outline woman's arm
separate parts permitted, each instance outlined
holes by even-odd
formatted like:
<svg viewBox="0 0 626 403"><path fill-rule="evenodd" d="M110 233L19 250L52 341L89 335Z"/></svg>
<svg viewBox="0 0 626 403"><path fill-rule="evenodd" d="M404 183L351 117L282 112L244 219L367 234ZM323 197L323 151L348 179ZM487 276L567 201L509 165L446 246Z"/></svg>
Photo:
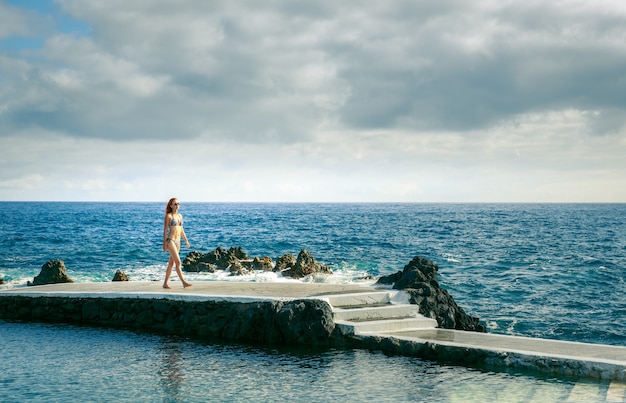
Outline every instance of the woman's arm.
<svg viewBox="0 0 626 403"><path fill-rule="evenodd" d="M190 244L187 238L186 234L182 225L183 220L181 214L181 234L182 238L186 241L185 242L188 249L190 246Z"/></svg>

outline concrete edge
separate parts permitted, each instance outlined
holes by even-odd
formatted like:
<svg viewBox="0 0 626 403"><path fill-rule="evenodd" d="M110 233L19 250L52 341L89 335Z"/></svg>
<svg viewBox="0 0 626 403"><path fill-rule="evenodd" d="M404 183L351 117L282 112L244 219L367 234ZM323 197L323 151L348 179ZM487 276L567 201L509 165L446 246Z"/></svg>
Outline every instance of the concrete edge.
<svg viewBox="0 0 626 403"><path fill-rule="evenodd" d="M534 351L518 350L480 346L403 336L396 336L387 334L362 333L349 336L355 339L360 340L371 347L376 345L383 351L400 355L408 355L455 364L484 365L488 367L506 368L580 378L592 378L596 379L626 381L626 365L621 361L590 357L579 357L556 354L547 355Z"/></svg>
<svg viewBox="0 0 626 403"><path fill-rule="evenodd" d="M41 291L37 292L23 292L5 291L0 295L30 297L43 297L82 298L133 299L166 299L180 301L219 301L238 302L242 303L249 302L278 301L288 301L300 298L253 296L255 297L245 296L221 295L193 294L189 293L184 294L170 293L136 292L65 292L53 291L47 292Z"/></svg>
<svg viewBox="0 0 626 403"><path fill-rule="evenodd" d="M428 339L419 339L405 336L383 335L377 334L380 336L387 336L403 340L443 345L451 347L456 347L464 349L473 349L493 352L499 354L515 354L524 355L549 359L559 359L581 361L593 363L602 363L622 366L626 372L626 366L623 361L613 360L603 358L575 356L557 353L548 355L540 352L530 350L518 349L512 349L497 347L478 346L470 344L450 342ZM504 337L510 337L512 336L502 335Z"/></svg>

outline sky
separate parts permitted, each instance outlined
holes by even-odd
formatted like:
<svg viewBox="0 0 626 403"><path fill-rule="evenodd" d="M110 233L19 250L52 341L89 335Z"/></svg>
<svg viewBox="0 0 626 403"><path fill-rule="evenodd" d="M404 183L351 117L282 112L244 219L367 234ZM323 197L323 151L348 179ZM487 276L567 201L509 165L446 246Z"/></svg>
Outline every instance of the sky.
<svg viewBox="0 0 626 403"><path fill-rule="evenodd" d="M165 201L174 196L183 201L216 202L626 202L626 2L619 0L420 0L357 1L315 0L149 0L0 0L0 201Z"/></svg>

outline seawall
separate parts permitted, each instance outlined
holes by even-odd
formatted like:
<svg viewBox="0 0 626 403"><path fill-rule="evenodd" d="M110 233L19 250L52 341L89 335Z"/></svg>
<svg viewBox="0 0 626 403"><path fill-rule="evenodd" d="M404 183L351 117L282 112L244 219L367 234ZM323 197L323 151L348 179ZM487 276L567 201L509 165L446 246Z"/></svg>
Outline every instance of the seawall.
<svg viewBox="0 0 626 403"><path fill-rule="evenodd" d="M8 320L53 322L129 329L184 336L207 341L213 340L281 345L304 345L327 346L332 343L334 328L331 307L322 300L312 298L255 296L236 295L242 290L232 289L234 295L204 295L190 290L184 293L144 292L130 292L128 283L120 286L125 290L119 291L120 285L96 285L97 290L84 289L89 285L71 284L30 287L0 292L0 319ZM195 289L202 292L202 286ZM104 288L112 288L103 293Z"/></svg>
<svg viewBox="0 0 626 403"><path fill-rule="evenodd" d="M164 334L180 335L206 341L255 343L269 345L366 348L392 354L412 356L449 363L493 369L522 369L557 375L626 381L626 348L622 347L480 333L436 328L436 321L419 315L416 305L408 304L404 292L370 286L302 283L272 283L198 282L186 290L179 286L169 290L163 290L159 283L118 282L109 283L59 284L12 289L0 291L0 319L15 321L37 321L131 329Z"/></svg>
<svg viewBox="0 0 626 403"><path fill-rule="evenodd" d="M299 341L297 336L294 341L279 324L282 313L292 305L302 303L306 305L307 301L295 301L291 303L283 303L275 301L257 302L178 301L169 299L40 297L13 296L0 299L0 318L11 320L40 321L124 328L187 336L207 340L217 339L229 341L253 342L275 344L286 344Z"/></svg>

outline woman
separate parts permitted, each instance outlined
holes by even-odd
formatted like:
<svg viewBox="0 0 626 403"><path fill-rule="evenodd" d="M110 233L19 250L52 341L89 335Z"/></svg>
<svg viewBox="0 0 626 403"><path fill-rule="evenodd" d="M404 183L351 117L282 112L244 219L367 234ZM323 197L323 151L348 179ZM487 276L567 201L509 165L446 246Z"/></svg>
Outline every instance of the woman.
<svg viewBox="0 0 626 403"><path fill-rule="evenodd" d="M187 237L183 228L183 216L178 212L180 204L177 198L171 198L167 204L165 214L163 234L163 251L169 251L170 254L164 282L163 288L169 289L168 281L174 265L176 266L176 271L184 287L190 287L192 284L185 281L181 269L181 260L179 255L180 245L180 241L181 235L185 242L188 249L190 246Z"/></svg>

